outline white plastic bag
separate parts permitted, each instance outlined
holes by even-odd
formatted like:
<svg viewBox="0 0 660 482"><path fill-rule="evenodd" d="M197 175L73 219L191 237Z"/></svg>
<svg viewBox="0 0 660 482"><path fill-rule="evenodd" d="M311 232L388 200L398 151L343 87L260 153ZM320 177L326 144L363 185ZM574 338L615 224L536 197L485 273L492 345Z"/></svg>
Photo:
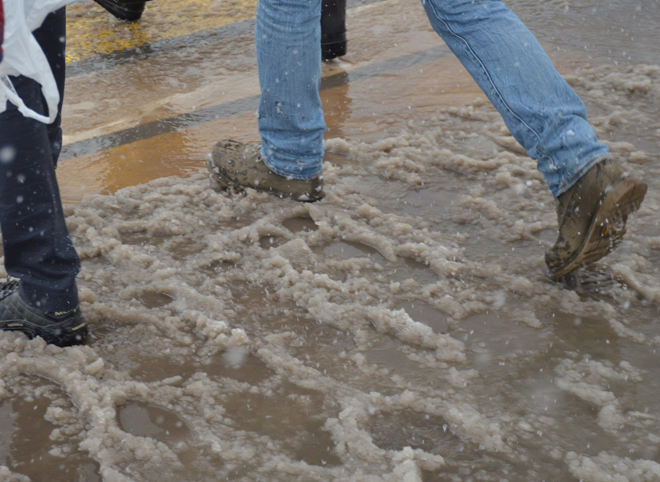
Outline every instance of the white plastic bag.
<svg viewBox="0 0 660 482"><path fill-rule="evenodd" d="M39 28L48 14L76 0L0 0L3 4L4 18L4 40L2 44L3 56L0 66L0 114L6 110L8 100L18 107L19 111L25 116L48 124L53 122L57 115L57 106L59 102L59 94L56 83L46 57L32 33ZM39 83L48 108L48 117L39 114L28 108L16 92L8 76L16 76L21 75L31 78Z"/></svg>

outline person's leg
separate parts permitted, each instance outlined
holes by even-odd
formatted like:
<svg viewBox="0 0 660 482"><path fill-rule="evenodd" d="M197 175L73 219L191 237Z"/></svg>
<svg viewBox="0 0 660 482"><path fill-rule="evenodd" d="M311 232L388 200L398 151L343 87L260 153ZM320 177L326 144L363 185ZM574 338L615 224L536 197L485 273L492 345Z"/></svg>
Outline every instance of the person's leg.
<svg viewBox="0 0 660 482"><path fill-rule="evenodd" d="M66 312L78 307L78 295L75 280L80 264L66 227L55 172L55 167L61 146L62 138L59 120L49 126L24 116L11 104L7 111L0 115L0 223L4 245L5 267L8 274L21 280L20 287L22 298L30 305L49 313ZM65 11L62 9L48 16L35 35L47 55L62 96L64 84ZM16 90L31 108L43 114L45 109L39 85L30 79L21 76L12 78Z"/></svg>
<svg viewBox="0 0 660 482"><path fill-rule="evenodd" d="M321 0L259 0L255 35L261 95L257 116L262 142L259 147L230 140L218 142L207 160L212 186L224 189L231 188L242 190L249 188L279 196L309 202L322 200L322 165L324 153L323 140L325 125L319 92L321 73L320 20Z"/></svg>
<svg viewBox="0 0 660 482"><path fill-rule="evenodd" d="M322 59L326 61L346 55L347 51L346 22L346 0L322 0L321 17L321 41Z"/></svg>
<svg viewBox="0 0 660 482"><path fill-rule="evenodd" d="M323 137L325 126L319 90L321 77L320 26L321 0L260 0L257 9L257 24L255 35L261 96L258 112L258 125L262 140L262 155L267 166L274 172L282 176L303 180L317 177L321 172L324 152Z"/></svg>
<svg viewBox="0 0 660 482"><path fill-rule="evenodd" d="M2 46L4 38L4 18L3 3L4 2L0 1L0 62L2 61L3 57L3 50Z"/></svg>
<svg viewBox="0 0 660 482"><path fill-rule="evenodd" d="M50 15L46 18L42 27L36 30L33 34L45 54L54 77L60 96L57 116L53 123L46 126L52 157L53 165L56 167L62 148L62 140L61 117L65 88L66 66L65 50L66 44L66 9L60 9ZM33 100L37 106L41 95L37 94L37 97ZM27 88L32 92L32 87Z"/></svg>
<svg viewBox="0 0 660 482"><path fill-rule="evenodd" d="M512 134L534 160L538 160L538 166L555 198L566 191L589 169L608 155L608 148L599 142L587 120L585 105L557 71L538 41L517 16L499 0L425 0L423 4L433 27L459 59L500 113Z"/></svg>
<svg viewBox="0 0 660 482"><path fill-rule="evenodd" d="M434 28L457 56L500 113L511 133L536 162L552 193L558 200L558 215L559 233L556 243L546 252L546 263L553 279L560 279L584 265L594 262L607 255L621 242L629 214L637 210L644 198L647 187L643 182L628 175L619 163L608 158L609 149L599 142L588 121L584 104L556 70L537 40L518 18L500 0L423 0L427 14Z"/></svg>

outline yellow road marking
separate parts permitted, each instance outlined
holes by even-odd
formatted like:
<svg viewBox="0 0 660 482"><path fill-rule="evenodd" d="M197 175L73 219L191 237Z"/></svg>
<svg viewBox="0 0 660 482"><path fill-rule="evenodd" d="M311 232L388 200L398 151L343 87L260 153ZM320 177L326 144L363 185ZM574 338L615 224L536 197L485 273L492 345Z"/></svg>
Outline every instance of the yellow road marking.
<svg viewBox="0 0 660 482"><path fill-rule="evenodd" d="M148 3L141 21L134 23L119 21L94 2L89 1L75 3L68 8L67 37L67 62L79 61L101 54L108 54L171 38L178 37L255 18L257 0L156 0Z"/></svg>

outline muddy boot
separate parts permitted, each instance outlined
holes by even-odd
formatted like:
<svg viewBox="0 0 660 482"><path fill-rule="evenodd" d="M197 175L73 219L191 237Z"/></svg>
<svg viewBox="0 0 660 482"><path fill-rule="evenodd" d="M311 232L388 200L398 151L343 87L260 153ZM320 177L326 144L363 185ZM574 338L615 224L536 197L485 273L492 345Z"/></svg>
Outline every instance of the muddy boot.
<svg viewBox="0 0 660 482"><path fill-rule="evenodd" d="M557 242L546 252L546 261L552 280L558 280L580 267L596 262L614 250L621 242L626 230L626 223L628 216L639 208L647 191L647 185L627 174L619 164L607 158L593 167L585 174L566 192L559 196L557 209L559 230Z"/></svg>
<svg viewBox="0 0 660 482"><path fill-rule="evenodd" d="M140 19L145 8L145 4L147 0L93 0L103 7L117 18L123 20L134 22Z"/></svg>
<svg viewBox="0 0 660 482"><path fill-rule="evenodd" d="M83 343L88 333L87 324L79 308L62 313L48 313L27 304L20 295L20 281L12 279L0 284L0 331L19 331L24 333L30 338L37 336L41 337L48 343L63 347Z"/></svg>
<svg viewBox="0 0 660 482"><path fill-rule="evenodd" d="M322 60L327 61L345 55L347 51L346 24L346 0L322 0L321 15L321 40Z"/></svg>
<svg viewBox="0 0 660 482"><path fill-rule="evenodd" d="M275 195L281 198L287 197L301 202L314 202L323 198L322 176L309 180L300 180L283 177L271 171L262 160L259 144L245 144L231 140L227 140L217 143L208 159L208 168L211 176L212 186L223 189L234 188L242 190L249 188Z"/></svg>

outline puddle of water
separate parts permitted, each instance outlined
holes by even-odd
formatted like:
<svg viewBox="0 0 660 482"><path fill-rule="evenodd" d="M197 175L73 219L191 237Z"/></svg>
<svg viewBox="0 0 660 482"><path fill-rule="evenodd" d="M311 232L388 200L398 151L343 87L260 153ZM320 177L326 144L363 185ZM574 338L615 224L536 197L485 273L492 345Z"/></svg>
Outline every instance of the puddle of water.
<svg viewBox="0 0 660 482"><path fill-rule="evenodd" d="M448 207L454 204L454 197L453 193L435 188L428 188L430 189L415 190L410 192L400 199L400 202L405 206L414 209L421 208L425 211L440 211L448 209Z"/></svg>
<svg viewBox="0 0 660 482"><path fill-rule="evenodd" d="M254 355L237 349L229 349L229 351L224 353L221 357L206 357L201 360L200 369L205 372L212 378L216 379L222 377L228 378L253 385L257 385L276 373Z"/></svg>
<svg viewBox="0 0 660 482"><path fill-rule="evenodd" d="M174 297L166 293L157 292L153 291L145 291L139 296L139 300L148 308L153 309L162 307L167 305L174 301Z"/></svg>
<svg viewBox="0 0 660 482"><path fill-rule="evenodd" d="M213 355L201 356L193 360L174 357L168 354L158 357L141 355L136 347L132 349L118 350L111 359L130 359L130 374L138 380L146 382L153 382L179 376L186 380L196 373L206 373L211 379L218 380L222 378L228 378L253 385L257 385L271 376L275 373L255 356L247 352L240 352L229 350Z"/></svg>
<svg viewBox="0 0 660 482"><path fill-rule="evenodd" d="M474 353L474 364L480 369L497 368L506 365L506 359L518 353L534 352L542 349L545 345L541 330L530 327L521 322L514 321L513 316L505 312L488 311L490 312L472 315L460 321L460 327L452 331L452 335L466 344Z"/></svg>
<svg viewBox="0 0 660 482"><path fill-rule="evenodd" d="M306 232L310 232L317 231L318 227L314 221L314 220L309 217L301 216L284 220L282 224L293 233Z"/></svg>
<svg viewBox="0 0 660 482"><path fill-rule="evenodd" d="M398 374L407 375L417 373L421 372L419 363L413 361L408 358L405 353L399 350L403 344L400 340L387 336L380 336L377 343L372 343L370 347L362 352L368 363L376 365L393 371Z"/></svg>
<svg viewBox="0 0 660 482"><path fill-rule="evenodd" d="M560 310L554 310L551 312L541 313L539 317L543 322L553 326L558 341L561 340L562 348L580 353L587 353L594 357L602 357L613 362L618 363L622 361L621 355L616 347L615 341L621 340L608 321L606 317L580 316Z"/></svg>
<svg viewBox="0 0 660 482"><path fill-rule="evenodd" d="M385 260L381 254L376 249L362 243L349 241L339 241L323 248L323 253L327 255L333 255L343 259L362 258L367 257L374 263L381 265L385 264Z"/></svg>
<svg viewBox="0 0 660 482"><path fill-rule="evenodd" d="M443 418L433 415L415 412L411 410L403 410L392 413L378 413L370 419L365 429L371 434L373 443L383 449L400 451L406 447L410 447L415 450L420 449L426 452L446 456L452 452L456 452L462 444L461 440L453 434L447 423Z"/></svg>
<svg viewBox="0 0 660 482"><path fill-rule="evenodd" d="M317 427L312 426L304 433L303 438L295 452L294 459L301 460L310 465L321 466L337 466L341 465L341 460L334 452L335 443L332 439L329 433L324 431L319 424Z"/></svg>
<svg viewBox="0 0 660 482"><path fill-rule="evenodd" d="M29 401L20 397L13 397L11 402L0 403L0 465L6 466L14 473L26 475L34 482L49 482L55 480L65 480L75 482L101 482L98 464L83 453L77 452L75 442L70 445L50 441L50 435L56 426L44 419L50 401L46 399L34 400ZM54 451L61 452L62 456L53 455ZM68 453L62 453L62 449L73 451Z"/></svg>
<svg viewBox="0 0 660 482"><path fill-rule="evenodd" d="M300 334L301 338L294 349L294 353L301 358L308 358L313 355L316 358L323 355L331 359L339 353L353 349L355 346L350 334L334 328L323 323L315 322L311 320L302 320L298 319L296 324L287 324L286 328Z"/></svg>
<svg viewBox="0 0 660 482"><path fill-rule="evenodd" d="M304 392L292 387L274 392L270 391L266 394L241 394L228 400L225 405L227 416L233 420L237 429L250 431L267 436L282 443L296 460L302 460L311 465L340 465L341 461L334 452L334 443L328 432L322 429L325 418L322 408L324 403L321 397L312 392Z"/></svg>
<svg viewBox="0 0 660 482"><path fill-rule="evenodd" d="M595 3L589 0L571 0L563 2L532 2L528 0L513 0L509 5L542 41L548 42L566 49L583 50L593 59L606 60L610 62L660 64L660 55L650 36L657 28L660 21L660 6L657 1L639 2L628 0ZM597 35L605 29L612 33L605 35Z"/></svg>
<svg viewBox="0 0 660 482"><path fill-rule="evenodd" d="M543 256L547 248L547 244L540 240L524 240L507 243L506 244L483 235L476 234L470 237L464 246L465 248L464 254L467 259L485 263L488 264L494 262L504 263L513 262L519 263L522 258L530 258Z"/></svg>
<svg viewBox="0 0 660 482"><path fill-rule="evenodd" d="M379 206L389 211L399 214L417 216L429 220L436 220L446 218L448 211L452 208L459 198L461 193L453 190L448 186L444 184L440 189L436 183L429 183L428 187L412 190L405 189L401 193L397 193L396 182L380 180L379 184L385 184L374 194L385 194L385 196L379 195ZM389 191L387 194L381 191Z"/></svg>
<svg viewBox="0 0 660 482"><path fill-rule="evenodd" d="M15 430L13 411L10 403L6 402L0 405L0 459L6 465L6 461L10 454L11 448L10 440Z"/></svg>
<svg viewBox="0 0 660 482"><path fill-rule="evenodd" d="M117 358L131 357L132 362L130 372L131 376L140 381L147 382L152 382L166 379L177 376L181 376L184 380L188 378L197 371L193 364L178 363L169 356L157 357L145 356L139 357L137 353L127 353L127 350L123 350L116 354Z"/></svg>
<svg viewBox="0 0 660 482"><path fill-rule="evenodd" d="M162 407L140 402L132 402L123 406L118 409L118 421L121 429L133 435L153 438L171 445L177 442L190 438L190 431L183 420L176 414Z"/></svg>

